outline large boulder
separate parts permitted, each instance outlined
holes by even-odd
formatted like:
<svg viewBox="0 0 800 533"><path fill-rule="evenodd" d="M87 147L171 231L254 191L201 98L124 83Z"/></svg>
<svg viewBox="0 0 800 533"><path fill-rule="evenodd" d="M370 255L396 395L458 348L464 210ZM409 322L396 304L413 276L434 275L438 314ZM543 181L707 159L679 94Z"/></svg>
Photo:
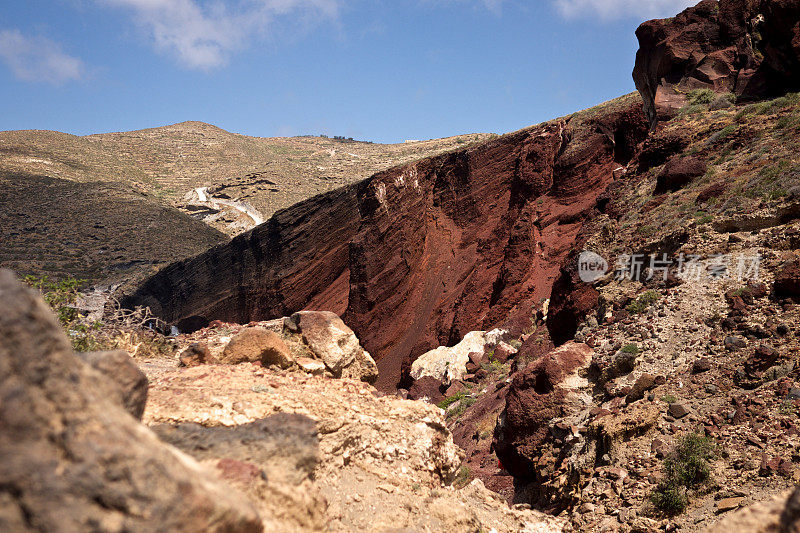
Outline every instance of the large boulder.
<svg viewBox="0 0 800 533"><path fill-rule="evenodd" d="M788 262L783 265L776 274L773 286L773 291L776 296L780 298L800 298L800 259L796 259Z"/></svg>
<svg viewBox="0 0 800 533"><path fill-rule="evenodd" d="M377 365L368 352L364 350L354 332L334 312L320 311L300 311L285 319L285 326L290 332L301 334L304 343L309 347L316 357L324 363L328 371L336 378L349 378L372 383L378 378L378 372Z"/></svg>
<svg viewBox="0 0 800 533"><path fill-rule="evenodd" d="M246 328L233 337L223 351L219 361L223 364L238 364L248 362L261 362L264 366L275 365L281 368L288 368L292 366L293 360L291 352L279 335L264 328L253 327Z"/></svg>
<svg viewBox="0 0 800 533"><path fill-rule="evenodd" d="M0 428L0 531L173 531L260 532L263 525L255 510L246 501L216 479L192 459L162 442L118 404L117 385L77 357L48 307L33 291L24 287L9 270L0 270Z"/></svg>
<svg viewBox="0 0 800 533"><path fill-rule="evenodd" d="M731 92L746 100L780 94L800 86L800 0L704 0L673 18L645 22L635 31L640 44L633 75L637 88L644 100L645 110L653 126L660 116L667 116L687 102L685 94L692 89L711 89L717 92Z"/></svg>
<svg viewBox="0 0 800 533"><path fill-rule="evenodd" d="M542 453L552 434L556 423L566 427L580 426L584 422L592 403L591 392L586 374L594 353L590 347L584 344L569 342L535 361L514 376L506 397L506 405L498 420L494 431L493 448L505 468L515 477L528 480L540 480L546 476L545 471L552 471L553 464L547 464L548 454Z"/></svg>
<svg viewBox="0 0 800 533"><path fill-rule="evenodd" d="M470 360L469 353L483 353L487 346L492 347L499 343L502 337L502 330L494 330L489 332L477 331L468 333L459 343L451 347L442 346L424 353L412 363L410 376L415 380L419 380L424 377L430 377L446 383L462 379L467 372L467 364Z"/></svg>
<svg viewBox="0 0 800 533"><path fill-rule="evenodd" d="M120 350L114 351L94 352L78 354L83 360L106 377L110 384L114 385L115 398L118 404L137 419L141 420L146 405L148 390L148 382L147 378L127 352Z"/></svg>
<svg viewBox="0 0 800 533"><path fill-rule="evenodd" d="M678 190L691 182L696 178L704 175L707 170L707 164L702 160L696 157L688 156L690 157L674 157L667 162L662 171L658 176L656 185L655 194Z"/></svg>

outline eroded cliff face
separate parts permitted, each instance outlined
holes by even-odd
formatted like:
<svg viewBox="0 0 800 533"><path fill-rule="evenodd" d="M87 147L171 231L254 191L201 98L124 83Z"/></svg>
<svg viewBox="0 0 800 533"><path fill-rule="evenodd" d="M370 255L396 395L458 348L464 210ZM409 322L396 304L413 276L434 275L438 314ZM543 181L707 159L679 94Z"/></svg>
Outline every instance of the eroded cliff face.
<svg viewBox="0 0 800 533"><path fill-rule="evenodd" d="M686 93L694 89L710 88L719 93L729 92L745 99L753 99L774 96L791 89L800 87L800 2L796 0L704 0L671 19L652 20L641 24L636 33L640 45L633 74L637 88L644 98L647 115L654 125L657 118L667 116L687 103Z"/></svg>
<svg viewBox="0 0 800 533"><path fill-rule="evenodd" d="M486 143L383 172L354 186L317 197L276 214L269 222L200 256L165 268L122 301L126 306L147 305L159 316L188 330L215 319L242 322L285 316L302 309L329 310L341 314L377 361L380 371L378 388L388 389L397 385L413 358L438 345L457 343L468 331L504 326L518 332L531 326L531 317L551 295L551 287L585 220L598 210L598 198L612 181L614 172L621 172L648 130L639 96L630 95L575 115L509 134Z"/></svg>

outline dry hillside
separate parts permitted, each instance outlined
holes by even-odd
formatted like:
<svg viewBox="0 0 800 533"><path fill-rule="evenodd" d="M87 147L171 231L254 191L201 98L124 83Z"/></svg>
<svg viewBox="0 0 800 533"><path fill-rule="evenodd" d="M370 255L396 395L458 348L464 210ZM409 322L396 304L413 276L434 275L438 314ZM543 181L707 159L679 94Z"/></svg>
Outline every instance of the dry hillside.
<svg viewBox="0 0 800 533"><path fill-rule="evenodd" d="M169 126L130 132L100 134L81 137L50 131L16 131L0 132L0 170L42 175L79 182L98 181L122 182L151 195L166 205L183 209L229 235L234 235L253 226L253 219L228 205L200 201L195 189L207 186L209 195L224 201L247 202L265 221L275 212L307 198L362 179L387 168L487 139L489 134L472 134L442 139L389 145L320 137L262 138L235 134L202 122L186 122Z"/></svg>

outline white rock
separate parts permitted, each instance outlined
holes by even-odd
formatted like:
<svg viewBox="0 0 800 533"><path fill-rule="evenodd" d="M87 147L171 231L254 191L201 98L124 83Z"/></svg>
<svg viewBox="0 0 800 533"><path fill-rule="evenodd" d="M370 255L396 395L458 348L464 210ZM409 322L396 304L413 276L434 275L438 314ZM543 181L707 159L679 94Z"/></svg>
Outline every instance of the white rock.
<svg viewBox="0 0 800 533"><path fill-rule="evenodd" d="M452 347L440 347L423 354L412 364L411 377L416 380L424 377L429 376L447 383L461 379L466 373L466 366L469 360L469 354L473 352L483 353L486 345L492 346L497 344L505 332L504 330L494 330L488 333L480 331L468 333L461 342Z"/></svg>

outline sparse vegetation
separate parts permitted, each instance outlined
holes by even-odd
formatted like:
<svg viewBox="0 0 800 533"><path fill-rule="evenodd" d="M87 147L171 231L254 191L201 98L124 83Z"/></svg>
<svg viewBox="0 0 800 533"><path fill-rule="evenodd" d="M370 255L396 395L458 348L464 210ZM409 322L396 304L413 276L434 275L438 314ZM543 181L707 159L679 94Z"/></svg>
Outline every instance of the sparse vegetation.
<svg viewBox="0 0 800 533"><path fill-rule="evenodd" d="M98 334L101 324L88 322L81 316L75 306L79 293L84 281L69 277L58 281L52 280L46 276L39 277L28 276L23 279L29 286L39 291L45 301L55 314L59 323L68 335L74 350L80 352L94 351L101 348L101 343L98 338Z"/></svg>
<svg viewBox="0 0 800 533"><path fill-rule="evenodd" d="M451 396L446 398L438 403L437 406L445 411L451 405L456 402L461 400L467 396L465 392L459 392Z"/></svg>
<svg viewBox="0 0 800 533"><path fill-rule="evenodd" d="M660 294L652 289L642 294L634 300L629 303L626 308L627 311L632 314L640 314L645 312L656 302L660 299Z"/></svg>
<svg viewBox="0 0 800 533"><path fill-rule="evenodd" d="M707 483L711 476L711 466L709 462L714 457L714 446L708 437L693 433L680 439L674 448L663 460L664 478L659 484L651 495L651 501L658 510L670 514L680 513L686 508L689 502L689 491L697 488Z"/></svg>
<svg viewBox="0 0 800 533"><path fill-rule="evenodd" d="M687 93L687 97L688 101L691 106L701 105L705 105L709 104L714 100L715 96L715 92L710 89L695 89Z"/></svg>
<svg viewBox="0 0 800 533"><path fill-rule="evenodd" d="M669 394L662 397L662 401L669 404L677 402L677 398L673 395Z"/></svg>
<svg viewBox="0 0 800 533"><path fill-rule="evenodd" d="M640 349L638 345L633 343L625 345L621 348L621 352L627 354L637 355L640 353Z"/></svg>
<svg viewBox="0 0 800 533"><path fill-rule="evenodd" d="M75 307L83 281L70 277L56 281L46 277L27 276L24 280L28 285L41 293L44 300L56 315L59 323L69 337L73 350L77 352L85 352L116 349L126 350L131 356L171 353L171 348L167 339L162 335L148 327L158 321L150 314L149 309L123 310L118 308L110 313L107 320L103 322L90 320Z"/></svg>
<svg viewBox="0 0 800 533"><path fill-rule="evenodd" d="M476 397L462 391L457 393L450 397L446 398L437 404L438 407L446 411L447 411L447 418L458 418L471 406L477 401ZM456 405L451 410L450 407Z"/></svg>
<svg viewBox="0 0 800 533"><path fill-rule="evenodd" d="M453 482L453 488L460 489L464 487L469 483L472 476L470 469L466 466L462 466L458 471Z"/></svg>

